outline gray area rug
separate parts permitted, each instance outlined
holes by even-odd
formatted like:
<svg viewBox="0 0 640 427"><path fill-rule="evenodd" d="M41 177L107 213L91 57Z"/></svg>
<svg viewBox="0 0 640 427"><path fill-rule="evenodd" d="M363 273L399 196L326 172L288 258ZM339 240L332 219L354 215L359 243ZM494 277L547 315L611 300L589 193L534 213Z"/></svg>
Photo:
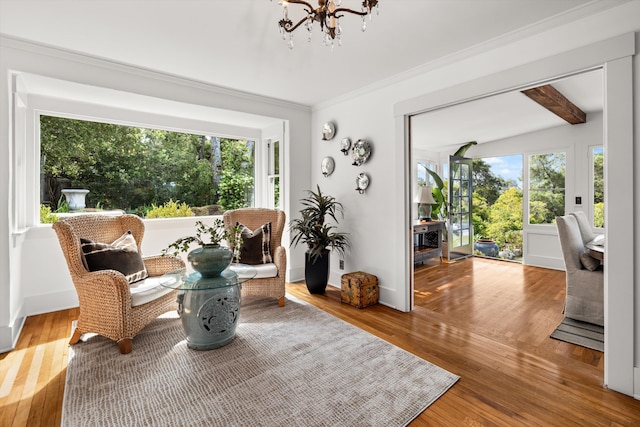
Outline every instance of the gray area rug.
<svg viewBox="0 0 640 427"><path fill-rule="evenodd" d="M567 318L565 318L552 334L549 337L599 351L604 352L604 328L600 326Z"/></svg>
<svg viewBox="0 0 640 427"><path fill-rule="evenodd" d="M120 355L114 342L99 336L92 336L70 348L62 412L62 426L402 426L408 424L455 383L459 377L299 300L287 296L286 306L282 309L271 299L245 298L235 339L227 346L207 352L188 349L180 321L174 312L157 319L134 338L132 354Z"/></svg>

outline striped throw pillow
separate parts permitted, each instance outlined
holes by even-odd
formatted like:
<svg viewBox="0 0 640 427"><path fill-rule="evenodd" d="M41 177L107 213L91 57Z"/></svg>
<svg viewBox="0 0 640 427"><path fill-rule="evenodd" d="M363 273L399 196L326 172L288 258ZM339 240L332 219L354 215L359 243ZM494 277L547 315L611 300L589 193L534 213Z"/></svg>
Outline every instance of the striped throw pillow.
<svg viewBox="0 0 640 427"><path fill-rule="evenodd" d="M253 231L237 221L236 226L241 229L242 244L239 251L240 257L239 262L246 264L253 265L273 263L270 244L271 232L271 222L266 223L257 229Z"/></svg>
<svg viewBox="0 0 640 427"><path fill-rule="evenodd" d="M127 232L110 244L92 241L81 237L81 245L83 257L83 262L88 271L108 270L109 269L121 272L130 284L148 277L147 271L141 256L138 251L136 241L130 231Z"/></svg>

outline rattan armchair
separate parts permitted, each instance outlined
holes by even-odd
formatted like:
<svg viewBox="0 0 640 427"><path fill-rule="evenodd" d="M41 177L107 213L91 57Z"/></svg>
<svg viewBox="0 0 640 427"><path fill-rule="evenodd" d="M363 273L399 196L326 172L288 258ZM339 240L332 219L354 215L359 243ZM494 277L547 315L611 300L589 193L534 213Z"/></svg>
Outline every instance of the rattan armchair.
<svg viewBox="0 0 640 427"><path fill-rule="evenodd" d="M231 228L238 222L253 230L257 229L267 222L271 222L271 233L270 244L273 261L277 269L276 277L256 278L242 284L242 296L254 295L272 297L277 298L279 306L283 307L285 303L285 286L286 264L287 264L285 248L281 246L281 241L286 219L285 212L278 210L260 208L244 208L240 209L228 211L223 214L223 218L226 228Z"/></svg>
<svg viewBox="0 0 640 427"><path fill-rule="evenodd" d="M80 237L97 242L111 243L129 230L136 241L139 253L144 232L144 223L138 216L132 215L109 216L99 215L79 215L55 222L53 228L56 232L78 296L80 313L70 344L76 344L84 333L95 333L116 341L122 354L126 354L132 351L132 341L134 336L149 323L163 313L177 309L176 296L177 291L160 289L157 297L150 291L145 299L156 298L132 307L132 296L129 283L123 274L114 270L88 271L83 261ZM149 277L156 278L172 270L184 267L184 263L179 257L159 256L142 257Z"/></svg>

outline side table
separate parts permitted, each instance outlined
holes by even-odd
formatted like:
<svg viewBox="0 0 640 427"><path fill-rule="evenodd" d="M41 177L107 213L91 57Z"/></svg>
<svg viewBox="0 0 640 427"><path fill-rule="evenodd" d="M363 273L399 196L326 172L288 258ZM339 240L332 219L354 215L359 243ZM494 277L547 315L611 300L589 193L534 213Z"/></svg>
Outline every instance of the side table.
<svg viewBox="0 0 640 427"><path fill-rule="evenodd" d="M231 267L223 271L219 277L209 278L203 278L198 272L187 275L185 269L175 270L164 275L161 281L162 286L183 291L179 293L177 298L179 305L178 310L187 339L188 347L195 350L207 350L222 347L233 340L240 316L241 292L241 284L255 276L258 272L253 268L246 265L234 265L235 269L240 269L238 274Z"/></svg>
<svg viewBox="0 0 640 427"><path fill-rule="evenodd" d="M442 250L442 234L444 226L444 221L437 221L422 222L414 222L413 227L413 233L414 263L422 263L429 259L439 257L441 262L443 257Z"/></svg>

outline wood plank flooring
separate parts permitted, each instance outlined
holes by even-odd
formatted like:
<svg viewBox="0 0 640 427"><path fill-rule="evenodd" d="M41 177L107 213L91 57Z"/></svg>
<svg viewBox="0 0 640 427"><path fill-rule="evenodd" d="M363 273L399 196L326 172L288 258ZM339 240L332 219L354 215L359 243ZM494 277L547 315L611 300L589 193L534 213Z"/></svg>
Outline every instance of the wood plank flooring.
<svg viewBox="0 0 640 427"><path fill-rule="evenodd" d="M547 338L562 319L561 311L564 299L564 273L505 262L477 259L430 265L416 269L416 309L411 313L402 313L380 304L360 310L340 302L340 290L330 287L325 295L309 295L304 284L287 284L289 293L460 376L460 380L410 425L419 426L640 426L640 401L603 388L603 353ZM71 321L77 317L78 309L72 309L28 317L15 351L0 355L0 426L59 426Z"/></svg>

